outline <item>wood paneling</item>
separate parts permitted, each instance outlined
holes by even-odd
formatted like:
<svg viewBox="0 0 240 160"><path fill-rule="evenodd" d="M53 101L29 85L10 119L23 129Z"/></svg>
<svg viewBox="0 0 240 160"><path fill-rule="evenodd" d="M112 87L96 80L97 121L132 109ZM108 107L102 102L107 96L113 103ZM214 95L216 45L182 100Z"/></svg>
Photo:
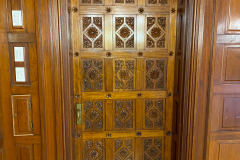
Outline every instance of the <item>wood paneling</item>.
<svg viewBox="0 0 240 160"><path fill-rule="evenodd" d="M209 135L210 139L209 146L209 153L208 160L223 160L227 159L236 160L240 159L239 153L237 149L239 146L239 132L235 132L240 130L240 109L239 111L240 103L240 76L239 72L240 66L239 64L240 60L240 50L239 43L240 35L239 37L240 30L239 26L240 22L238 18L240 14L239 7L239 1L235 0L231 0L221 1L218 0L216 4L217 8L216 21L217 22L215 26L216 30L216 41L215 54L213 66L214 70L214 74L212 74L212 78L213 82L212 87L212 95L209 119L209 123L211 124L209 128Z"/></svg>
<svg viewBox="0 0 240 160"><path fill-rule="evenodd" d="M77 154L73 153L74 159L100 159L93 156L98 155L104 159L143 159L144 155L150 159L171 159L172 124L173 90L174 66L175 54L169 56L169 52L175 50L176 14L171 14L170 9L176 7L176 0L156 1L157 5L149 7L146 3L152 3L144 0L128 0L124 1L118 0L114 1L110 0L100 1L96 6L94 1L76 0L72 0L73 6L77 6L79 11L72 14L73 53L78 52L73 58L74 68L74 93L75 95L74 104L83 103L83 124L76 124L76 117L73 117L74 124L73 129L77 138L73 140L75 144L74 149ZM138 11L140 7L144 8L143 15ZM107 14L106 7L110 7L111 11ZM75 108L71 114L77 115ZM100 143L102 147L96 146L96 143ZM99 101L103 105L95 105Z"/></svg>
<svg viewBox="0 0 240 160"><path fill-rule="evenodd" d="M17 160L34 160L33 153L33 145L31 144L16 144L17 156Z"/></svg>
<svg viewBox="0 0 240 160"><path fill-rule="evenodd" d="M33 117L32 108L31 96L24 95L20 95L16 96L17 95L13 96L12 97L12 103L13 109L12 107L13 115L12 113L14 125L13 123L14 131L14 135L20 135L33 134L33 120L32 115Z"/></svg>

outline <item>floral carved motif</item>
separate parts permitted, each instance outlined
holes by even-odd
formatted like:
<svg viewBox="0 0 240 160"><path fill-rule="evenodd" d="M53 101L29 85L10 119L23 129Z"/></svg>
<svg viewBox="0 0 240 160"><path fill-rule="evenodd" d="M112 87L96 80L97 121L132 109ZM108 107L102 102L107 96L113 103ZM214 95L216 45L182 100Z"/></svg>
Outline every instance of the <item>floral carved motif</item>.
<svg viewBox="0 0 240 160"><path fill-rule="evenodd" d="M84 76L83 87L83 91L92 91L96 90L99 91L104 89L103 86L103 60L85 59L84 58L82 65L83 63L83 72Z"/></svg>
<svg viewBox="0 0 240 160"><path fill-rule="evenodd" d="M144 160L161 160L163 159L162 154L162 139L145 139L144 142Z"/></svg>
<svg viewBox="0 0 240 160"><path fill-rule="evenodd" d="M84 104L84 121L85 129L86 131L97 130L102 130L104 129L103 122L104 124L104 119L103 112L104 108L103 104L104 105L103 101L86 101L82 104Z"/></svg>
<svg viewBox="0 0 240 160"><path fill-rule="evenodd" d="M157 48L162 49L166 48L166 25L167 25L166 21L166 17L147 17L147 36L146 47L149 48Z"/></svg>
<svg viewBox="0 0 240 160"><path fill-rule="evenodd" d="M83 49L104 48L103 47L103 32L102 28L103 26L102 17L82 17L82 24L83 32L82 30L83 38Z"/></svg>
<svg viewBox="0 0 240 160"><path fill-rule="evenodd" d="M104 145L104 141L102 140L90 140L83 142L85 143L84 150L85 150L84 153L84 159L89 160L103 160L104 156L104 151L103 153Z"/></svg>
<svg viewBox="0 0 240 160"><path fill-rule="evenodd" d="M163 129L164 127L164 109L164 100L146 100L145 103L145 123L144 128L147 129Z"/></svg>
<svg viewBox="0 0 240 160"><path fill-rule="evenodd" d="M118 48L123 48L121 49L130 48L134 48L135 36L135 17L115 17L115 47Z"/></svg>
<svg viewBox="0 0 240 160"><path fill-rule="evenodd" d="M133 150L133 139L118 139L116 140L115 141L115 160L132 160L134 159Z"/></svg>
<svg viewBox="0 0 240 160"><path fill-rule="evenodd" d="M115 119L115 129L118 130L130 129L134 129L134 116L135 112L134 101L132 100L116 100L114 106L115 104L115 117L114 115Z"/></svg>
<svg viewBox="0 0 240 160"><path fill-rule="evenodd" d="M134 89L134 85L135 69L135 61L133 60L115 60L115 78L114 76L115 82L115 89L128 89L132 90Z"/></svg>
<svg viewBox="0 0 240 160"><path fill-rule="evenodd" d="M148 90L164 90L166 85L165 78L166 75L165 70L165 65L166 61L164 60L146 60L146 79L145 88Z"/></svg>

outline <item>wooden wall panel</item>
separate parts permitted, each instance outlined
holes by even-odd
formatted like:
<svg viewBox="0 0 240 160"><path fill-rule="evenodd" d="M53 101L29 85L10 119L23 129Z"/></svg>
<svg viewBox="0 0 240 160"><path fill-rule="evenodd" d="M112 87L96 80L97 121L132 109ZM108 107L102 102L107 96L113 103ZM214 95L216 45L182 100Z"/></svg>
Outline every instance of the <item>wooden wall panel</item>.
<svg viewBox="0 0 240 160"><path fill-rule="evenodd" d="M239 21L240 11L239 13L240 8L239 1L237 0L228 0L227 3L229 3L225 6L229 8L229 12L226 12L227 14L226 24L227 23L226 33L240 33L240 19Z"/></svg>
<svg viewBox="0 0 240 160"><path fill-rule="evenodd" d="M41 140L40 117L39 90L38 59L36 39L36 17L35 8L37 4L35 0L5 0L1 1L1 20L0 24L1 28L0 30L1 40L1 49L0 81L1 88L0 99L2 111L4 115L3 128L3 160L41 160ZM23 74L18 77L16 73L18 73L17 68L21 68ZM2 9L6 7L6 10ZM35 155L33 153L35 149ZM3 10L4 14L2 14Z"/></svg>
<svg viewBox="0 0 240 160"><path fill-rule="evenodd" d="M239 18L240 14L239 0L217 0L216 29L216 42L214 62L214 72L212 75L213 84L212 85L212 97L211 102L209 123L211 124L209 128L209 148L208 152L209 154L207 158L210 160L225 160L227 159L236 160L240 159L240 156L238 148L240 147L239 139L239 135L238 131L240 130L240 71L239 73L240 65L240 41L239 43L240 35L240 22Z"/></svg>
<svg viewBox="0 0 240 160"><path fill-rule="evenodd" d="M12 95L12 105L13 117L13 121L14 135L24 135L33 134L33 128L32 119L32 107L31 96L29 95L17 95L19 96L14 95L13 97Z"/></svg>
<svg viewBox="0 0 240 160"><path fill-rule="evenodd" d="M33 153L33 145L31 144L16 144L17 156L17 160L34 160Z"/></svg>

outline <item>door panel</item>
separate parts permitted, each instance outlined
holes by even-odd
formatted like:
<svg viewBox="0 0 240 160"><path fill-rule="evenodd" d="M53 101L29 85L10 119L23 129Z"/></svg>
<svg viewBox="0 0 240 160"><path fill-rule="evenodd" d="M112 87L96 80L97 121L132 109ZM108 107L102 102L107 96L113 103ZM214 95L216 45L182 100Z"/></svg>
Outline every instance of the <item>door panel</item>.
<svg viewBox="0 0 240 160"><path fill-rule="evenodd" d="M212 160L221 160L226 159L237 160L240 158L239 153L236 149L239 145L239 135L240 125L239 121L240 115L240 84L240 76L239 71L240 67L239 63L240 59L239 38L240 40L239 29L239 18L240 13L239 8L239 0L227 0L222 2L218 1L217 4L217 26L216 24L217 32L217 38L215 50L215 61L213 79L213 92L211 108L210 120L211 124L210 131L210 138L209 159Z"/></svg>
<svg viewBox="0 0 240 160"><path fill-rule="evenodd" d="M76 145L75 151L78 159L99 159L110 160L145 159L149 160L160 159L170 160L171 156L172 106L173 79L174 63L174 55L169 56L169 51L174 51L175 41L175 14L170 14L170 6L175 7L176 3L175 0L169 1L165 0L155 1L135 0L118 0L92 1L81 1L73 0L73 4L79 5L79 12L73 15L73 27L72 31L73 37L73 51L79 53L74 58L74 80L75 104L82 103L82 124L75 123L77 138L75 139ZM74 114L79 118L76 108ZM143 5L143 14L139 13ZM151 7L146 7L149 5L155 5Z"/></svg>

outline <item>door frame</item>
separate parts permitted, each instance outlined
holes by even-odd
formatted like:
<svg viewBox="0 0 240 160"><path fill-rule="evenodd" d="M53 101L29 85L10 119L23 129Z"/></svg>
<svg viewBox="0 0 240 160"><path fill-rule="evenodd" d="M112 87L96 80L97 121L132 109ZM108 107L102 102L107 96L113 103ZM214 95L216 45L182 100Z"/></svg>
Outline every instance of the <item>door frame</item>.
<svg viewBox="0 0 240 160"><path fill-rule="evenodd" d="M72 125L72 111L75 107L70 103L74 96L71 84L71 61L74 54L70 51L69 42L71 38L68 32L68 18L75 13L70 11L76 6L68 0L38 0L36 9L38 14L36 15L38 32L37 33L37 44L39 60L38 65L39 71L40 93L41 122L43 153L43 159L60 160L72 160L75 135ZM185 69L184 78L183 115L188 115L183 118L182 139L182 160L203 160L207 158L208 136L208 112L211 96L211 87L212 59L214 55L215 37L215 20L216 0L186 0L186 6L185 15L187 15L185 34ZM0 40L0 43L7 43L7 38ZM1 68L1 73L8 72L5 68ZM9 53L4 51L0 57L3 57ZM1 104L6 103L1 94ZM3 138L3 148L8 140ZM4 15L6 10L2 9L0 14ZM1 78L2 82L1 84L5 84L5 79ZM4 87L1 89L3 94Z"/></svg>

